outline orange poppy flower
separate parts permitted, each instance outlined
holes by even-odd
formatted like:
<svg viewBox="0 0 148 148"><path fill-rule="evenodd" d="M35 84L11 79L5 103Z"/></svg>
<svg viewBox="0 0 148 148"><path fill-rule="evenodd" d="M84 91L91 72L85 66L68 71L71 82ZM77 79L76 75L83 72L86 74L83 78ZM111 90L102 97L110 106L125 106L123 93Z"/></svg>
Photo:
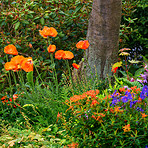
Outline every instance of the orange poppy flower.
<svg viewBox="0 0 148 148"><path fill-rule="evenodd" d="M55 52L56 48L56 46L54 45L49 45L49 47L47 49L48 52L51 53Z"/></svg>
<svg viewBox="0 0 148 148"><path fill-rule="evenodd" d="M39 30L40 35L44 38L46 38L48 37L44 35L42 30Z"/></svg>
<svg viewBox="0 0 148 148"><path fill-rule="evenodd" d="M20 69L21 67L21 65L22 63L25 58L25 57L18 55L16 56L10 59L12 60L10 62L14 63L17 67L16 70Z"/></svg>
<svg viewBox="0 0 148 148"><path fill-rule="evenodd" d="M22 69L26 72L34 71L33 70L33 62L31 57L27 57L29 58L25 58L22 63L21 66Z"/></svg>
<svg viewBox="0 0 148 148"><path fill-rule="evenodd" d="M18 55L18 52L15 46L10 44L11 45L9 45L4 48L4 52L7 54Z"/></svg>
<svg viewBox="0 0 148 148"><path fill-rule="evenodd" d="M81 68L79 67L81 66L75 63L73 63L72 66L77 69Z"/></svg>
<svg viewBox="0 0 148 148"><path fill-rule="evenodd" d="M62 50L58 50L55 54L55 58L60 60L60 58L61 60L64 54L64 51Z"/></svg>
<svg viewBox="0 0 148 148"><path fill-rule="evenodd" d="M72 52L68 51L64 51L63 59L72 59L74 56Z"/></svg>
<svg viewBox="0 0 148 148"><path fill-rule="evenodd" d="M90 45L88 41L89 40L85 40L83 41L79 41L76 45L77 48L80 49L85 49L86 50L89 46Z"/></svg>
<svg viewBox="0 0 148 148"><path fill-rule="evenodd" d="M58 33L57 32L55 28L51 27L44 26L43 30L39 30L40 35L44 37L45 38L49 37L47 36L56 37Z"/></svg>
<svg viewBox="0 0 148 148"><path fill-rule="evenodd" d="M12 62L6 62L4 67L5 67L6 72L7 71L12 70L17 70L17 65L16 65Z"/></svg>

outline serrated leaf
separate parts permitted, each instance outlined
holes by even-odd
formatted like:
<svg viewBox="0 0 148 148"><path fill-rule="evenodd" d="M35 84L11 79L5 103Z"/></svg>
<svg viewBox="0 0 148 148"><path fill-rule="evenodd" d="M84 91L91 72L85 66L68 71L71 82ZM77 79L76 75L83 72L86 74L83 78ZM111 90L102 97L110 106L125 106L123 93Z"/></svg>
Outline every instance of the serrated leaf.
<svg viewBox="0 0 148 148"><path fill-rule="evenodd" d="M118 62L117 62L112 66L113 70L115 67L121 67L122 65L122 61Z"/></svg>
<svg viewBox="0 0 148 148"><path fill-rule="evenodd" d="M17 22L15 25L15 30L17 30L19 28L20 24L20 22Z"/></svg>
<svg viewBox="0 0 148 148"><path fill-rule="evenodd" d="M136 77L140 76L141 73L145 71L144 68L139 68L141 69L138 69L135 73L134 77Z"/></svg>
<svg viewBox="0 0 148 148"><path fill-rule="evenodd" d="M117 78L120 80L124 82L124 84L129 86L130 87L137 86L138 88L142 87L142 84L141 83L137 81L131 82L128 80L124 78Z"/></svg>
<svg viewBox="0 0 148 148"><path fill-rule="evenodd" d="M129 62L133 64L136 64L142 61L138 61L131 59L133 60L128 60Z"/></svg>

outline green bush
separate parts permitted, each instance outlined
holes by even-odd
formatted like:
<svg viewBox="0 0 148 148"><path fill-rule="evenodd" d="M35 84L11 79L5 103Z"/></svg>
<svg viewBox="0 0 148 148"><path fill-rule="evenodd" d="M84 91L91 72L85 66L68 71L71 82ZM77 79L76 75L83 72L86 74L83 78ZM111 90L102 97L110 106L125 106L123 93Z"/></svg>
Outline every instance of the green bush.
<svg viewBox="0 0 148 148"><path fill-rule="evenodd" d="M146 26L148 21L147 18L148 14L147 7L147 1L145 0L138 0L134 1L130 0L131 1L123 0L122 1L122 18L121 22L120 39L120 48L127 47L135 50L134 53L135 54L136 52L136 55L141 54L145 55L148 54L147 49L147 43L148 39L147 38L148 30ZM143 49L141 52L141 48Z"/></svg>

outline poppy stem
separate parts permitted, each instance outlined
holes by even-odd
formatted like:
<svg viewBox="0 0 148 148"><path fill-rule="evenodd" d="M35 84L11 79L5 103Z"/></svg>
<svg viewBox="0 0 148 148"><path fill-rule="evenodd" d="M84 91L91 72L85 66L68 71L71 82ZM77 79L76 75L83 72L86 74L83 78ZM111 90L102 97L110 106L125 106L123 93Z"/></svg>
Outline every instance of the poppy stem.
<svg viewBox="0 0 148 148"><path fill-rule="evenodd" d="M51 64L54 66L52 67L53 73L53 78L55 78L54 81L55 79L56 90L57 95L58 93L58 80L56 71L55 67L55 63L53 58L53 54L51 53L50 52Z"/></svg>
<svg viewBox="0 0 148 148"><path fill-rule="evenodd" d="M72 78L70 68L68 61L69 60L65 60L68 70L69 74L70 81L71 79L72 86L74 89L74 84Z"/></svg>
<svg viewBox="0 0 148 148"><path fill-rule="evenodd" d="M9 85L10 88L10 92L12 96L13 93L12 88L11 76L9 71L8 73L8 78L7 76ZM6 59L8 63L8 55L6 53Z"/></svg>
<svg viewBox="0 0 148 148"><path fill-rule="evenodd" d="M34 65L36 71L44 87L45 88L46 88L42 79L36 66Z"/></svg>
<svg viewBox="0 0 148 148"><path fill-rule="evenodd" d="M18 91L18 87L16 77L14 70L12 73L13 75L14 81L17 89Z"/></svg>

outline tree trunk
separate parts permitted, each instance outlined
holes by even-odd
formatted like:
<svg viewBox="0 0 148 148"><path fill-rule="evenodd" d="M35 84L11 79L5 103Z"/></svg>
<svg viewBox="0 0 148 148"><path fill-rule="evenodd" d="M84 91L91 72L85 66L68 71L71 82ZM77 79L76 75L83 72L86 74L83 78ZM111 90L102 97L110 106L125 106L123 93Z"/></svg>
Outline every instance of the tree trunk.
<svg viewBox="0 0 148 148"><path fill-rule="evenodd" d="M121 0L93 0L92 12L91 13L89 21L87 36L88 42L89 40L90 45L88 49L86 49L86 57L84 56L85 60L87 56L87 62L81 62L82 69L79 70L84 70L84 65L86 65L86 69L85 74L86 72L88 76L90 76L92 72L94 77L97 72L98 77L101 78L105 78L107 74L112 76L111 69L111 65L116 62L118 57L119 39L119 34L121 15ZM90 67L86 64L89 63Z"/></svg>

